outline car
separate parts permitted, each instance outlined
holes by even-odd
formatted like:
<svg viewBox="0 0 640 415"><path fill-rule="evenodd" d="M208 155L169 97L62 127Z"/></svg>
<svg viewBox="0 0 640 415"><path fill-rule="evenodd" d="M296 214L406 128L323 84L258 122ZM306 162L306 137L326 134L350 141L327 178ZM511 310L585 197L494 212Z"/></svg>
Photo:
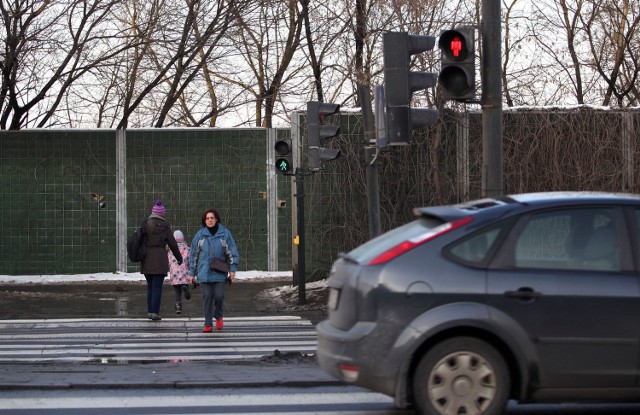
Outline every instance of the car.
<svg viewBox="0 0 640 415"><path fill-rule="evenodd" d="M329 290L327 319L317 324L317 357L320 367L332 377L394 397L397 408L415 408L419 414L501 414L510 399L523 403L562 402L628 402L640 400L640 280L640 195L595 192L550 192L500 196L456 205L414 208L416 219L379 236L338 257L327 280Z"/></svg>

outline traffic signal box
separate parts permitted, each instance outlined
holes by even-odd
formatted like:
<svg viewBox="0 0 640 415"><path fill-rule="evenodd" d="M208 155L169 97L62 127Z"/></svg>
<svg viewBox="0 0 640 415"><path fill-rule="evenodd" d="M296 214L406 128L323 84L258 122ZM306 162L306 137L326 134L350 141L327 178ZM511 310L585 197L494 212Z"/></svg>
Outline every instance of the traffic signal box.
<svg viewBox="0 0 640 415"><path fill-rule="evenodd" d="M439 82L441 87L443 98L452 100L463 101L473 100L475 96L475 30L471 27L461 27L450 30L446 30L441 33L439 41L439 47L441 51L441 67L439 75Z"/></svg>
<svg viewBox="0 0 640 415"><path fill-rule="evenodd" d="M341 155L340 149L328 148L324 147L325 143L339 136L341 127L328 124L325 124L325 120L332 115L338 115L340 110L340 104L324 103L313 101L307 102L307 111L308 145L309 170L314 171L319 171L324 169L325 162L336 159Z"/></svg>
<svg viewBox="0 0 640 415"><path fill-rule="evenodd" d="M438 120L438 111L434 109L422 108L411 108L412 94L417 91L436 86L438 74L410 71L412 55L433 49L435 45L435 36L410 35L405 32L385 32L383 36L384 74L384 96L386 103L386 118L388 145L393 146L406 145L410 143L412 131L434 123Z"/></svg>
<svg viewBox="0 0 640 415"><path fill-rule="evenodd" d="M275 166L278 173L284 174L288 174L292 173L293 167L293 163L292 144L290 139L278 139L274 145L275 155Z"/></svg>

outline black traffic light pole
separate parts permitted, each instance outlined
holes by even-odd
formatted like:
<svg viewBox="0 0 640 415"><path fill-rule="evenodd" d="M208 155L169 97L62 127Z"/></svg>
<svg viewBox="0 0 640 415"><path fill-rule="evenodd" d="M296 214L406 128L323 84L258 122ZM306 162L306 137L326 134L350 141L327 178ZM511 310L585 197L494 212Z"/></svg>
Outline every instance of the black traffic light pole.
<svg viewBox="0 0 640 415"><path fill-rule="evenodd" d="M306 279L305 272L305 241L304 218L304 174L302 168L296 167L295 171L296 189L297 219L297 225L298 247L297 251L298 255L298 304L302 305L306 303L306 287L305 283Z"/></svg>
<svg viewBox="0 0 640 415"><path fill-rule="evenodd" d="M326 103L315 101L308 101L307 106L308 158L308 166L311 173L323 170L325 162L337 159L342 154L339 149L325 147L325 141L335 139L340 133L340 127L324 124L325 117L340 113L340 105L332 103ZM305 243L304 216L304 173L302 167L296 167L295 173L296 183L296 189L298 245L298 268L299 304L306 304L305 269Z"/></svg>
<svg viewBox="0 0 640 415"><path fill-rule="evenodd" d="M483 59L481 67L482 75L482 97L483 143L482 194L489 197L503 195L503 147L502 108L502 78L501 55L501 33L500 0L482 0L482 24L481 29L483 49Z"/></svg>
<svg viewBox="0 0 640 415"><path fill-rule="evenodd" d="M379 181L378 178L378 167L376 163L377 148L374 144L376 143L376 136L374 120L374 116L371 104L371 97L369 85L358 85L358 96L362 110L365 130L365 136L366 140L369 144L365 149L366 175L368 202L369 224L369 237L373 238L381 233L380 214Z"/></svg>
<svg viewBox="0 0 640 415"><path fill-rule="evenodd" d="M296 238L297 236L297 273L298 295L298 304L302 305L306 303L305 246L306 238L305 238L304 215L304 179L305 173L301 167L296 167L294 173L282 173L287 176L292 176L295 178L296 186L296 199L297 221ZM293 282L295 284L295 276Z"/></svg>

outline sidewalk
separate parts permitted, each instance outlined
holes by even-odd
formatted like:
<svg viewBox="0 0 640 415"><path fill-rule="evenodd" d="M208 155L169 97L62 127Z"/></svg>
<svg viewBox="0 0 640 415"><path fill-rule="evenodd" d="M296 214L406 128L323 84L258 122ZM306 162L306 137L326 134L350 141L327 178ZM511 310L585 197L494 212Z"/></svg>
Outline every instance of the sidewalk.
<svg viewBox="0 0 640 415"><path fill-rule="evenodd" d="M224 362L177 362L142 364L74 364L70 363L42 364L3 364L0 368L0 390L47 389L98 389L121 388L222 388L284 386L301 387L342 385L345 384L327 375L314 363L271 363L258 361Z"/></svg>
<svg viewBox="0 0 640 415"><path fill-rule="evenodd" d="M111 282L95 281L91 282L26 284L20 283L0 283L0 320L15 319L103 318L115 317L132 318L147 318L147 291L146 282L136 281L121 281ZM307 297L309 305L305 307L289 306L283 298L297 300L297 290L290 286L290 282L279 279L239 281L227 288L225 295L225 313L231 316L278 315L282 313L295 315L326 314L320 307L312 307L317 301L326 309L326 299L315 300L315 292L328 290L308 290ZM181 317L202 318L203 312L202 307L201 288L191 289L191 300L182 299L183 308ZM165 319L176 316L174 308L175 298L174 289L166 282L163 291L160 313ZM266 290L277 290L278 299L262 295Z"/></svg>

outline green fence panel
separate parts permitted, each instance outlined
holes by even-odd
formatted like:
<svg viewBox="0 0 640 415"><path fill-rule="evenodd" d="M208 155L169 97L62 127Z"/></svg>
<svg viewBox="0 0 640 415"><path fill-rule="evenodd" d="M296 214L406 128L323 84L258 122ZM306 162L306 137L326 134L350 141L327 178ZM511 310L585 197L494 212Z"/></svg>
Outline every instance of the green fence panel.
<svg viewBox="0 0 640 415"><path fill-rule="evenodd" d="M0 273L9 275L113 272L117 271L116 199L118 180L117 142L115 130L24 130L0 132ZM231 230L237 242L241 257L240 270L267 270L268 250L266 179L267 129L139 129L126 131L126 184L127 228L130 233L148 216L155 201L160 198L167 207L167 219L173 228L182 230L189 242L199 228L202 211L211 206L221 214L223 224ZM291 207L286 203L278 212L278 232L287 242L291 233ZM291 269L291 246L281 242L278 254L279 269ZM290 201L291 193L283 178L279 178L278 199ZM127 268L131 273L138 270L139 264L128 263ZM290 130L276 130L279 135L290 135Z"/></svg>
<svg viewBox="0 0 640 415"><path fill-rule="evenodd" d="M115 145L113 132L96 130L57 131L53 129L0 133L0 253L0 273L16 275L33 274L65 274L113 271L116 251L115 226L115 204L108 201L114 201L115 189Z"/></svg>
<svg viewBox="0 0 640 415"><path fill-rule="evenodd" d="M240 253L240 270L267 270L267 204L260 194L266 190L265 158L266 154L266 129L222 129L218 130L182 129L153 129L149 130L128 130L126 138L127 146L127 196L128 226L130 233L151 213L151 209L156 200L162 200L167 210L167 220L173 230L180 229L189 243L201 226L201 214L207 208L215 208L219 213L223 224L230 229L236 240ZM130 263L129 271L136 271L139 265Z"/></svg>

